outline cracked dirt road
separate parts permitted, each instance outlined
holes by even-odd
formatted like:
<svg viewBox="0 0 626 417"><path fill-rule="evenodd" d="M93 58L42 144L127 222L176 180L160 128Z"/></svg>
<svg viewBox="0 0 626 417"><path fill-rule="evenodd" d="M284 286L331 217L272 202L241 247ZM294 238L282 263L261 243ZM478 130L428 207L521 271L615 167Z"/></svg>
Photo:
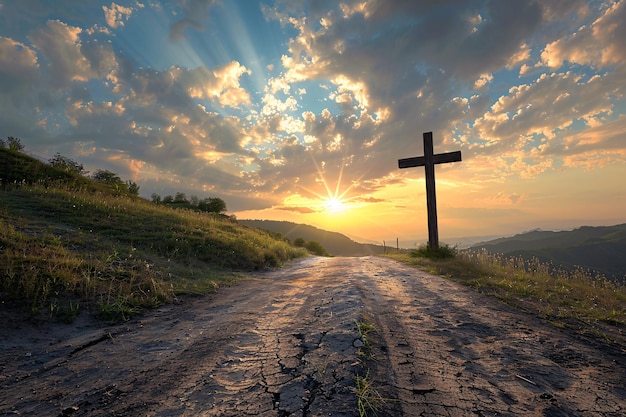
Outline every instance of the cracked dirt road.
<svg viewBox="0 0 626 417"><path fill-rule="evenodd" d="M367 362L372 383L386 399L378 416L623 416L626 412L626 363L624 351L608 349L545 323L455 283L382 258L312 258L301 260L284 269L257 274L210 297L187 299L182 304L167 306L124 324L106 327L82 318L72 325L54 325L45 328L3 323L0 332L0 415L78 416L358 416L354 376L365 373L356 351L360 342L355 323L365 312L375 320L378 330L371 336L375 360Z"/></svg>

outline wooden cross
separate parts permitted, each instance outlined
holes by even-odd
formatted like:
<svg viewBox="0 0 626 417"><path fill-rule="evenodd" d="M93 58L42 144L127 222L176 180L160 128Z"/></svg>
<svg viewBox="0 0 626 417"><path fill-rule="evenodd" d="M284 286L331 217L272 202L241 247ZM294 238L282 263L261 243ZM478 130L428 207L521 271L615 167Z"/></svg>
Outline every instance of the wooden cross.
<svg viewBox="0 0 626 417"><path fill-rule="evenodd" d="M398 160L399 169L423 166L425 167L425 175L427 204L429 237L428 246L435 249L439 247L437 219L434 164L456 162L461 161L461 152L459 151L437 154L433 154L433 143L432 132L423 133L424 147L424 157L415 157Z"/></svg>

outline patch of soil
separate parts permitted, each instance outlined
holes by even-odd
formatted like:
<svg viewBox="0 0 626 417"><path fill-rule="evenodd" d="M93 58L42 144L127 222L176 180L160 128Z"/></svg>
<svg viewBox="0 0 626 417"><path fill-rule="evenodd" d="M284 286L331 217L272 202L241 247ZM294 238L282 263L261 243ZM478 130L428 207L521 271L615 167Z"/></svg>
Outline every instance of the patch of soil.
<svg viewBox="0 0 626 417"><path fill-rule="evenodd" d="M358 416L355 375L366 375L381 398L379 416L529 415L622 416L626 410L626 362L624 353L562 329L453 282L414 269L385 258L369 257L363 258L312 258L301 260L284 269L254 275L211 296L185 299L182 304L166 306L125 323L109 327L82 315L72 325L13 323L3 322L0 332L0 416L18 415L77 416ZM378 329L367 337L372 343L372 358L364 360L356 353L362 343L355 324L365 313L375 321Z"/></svg>

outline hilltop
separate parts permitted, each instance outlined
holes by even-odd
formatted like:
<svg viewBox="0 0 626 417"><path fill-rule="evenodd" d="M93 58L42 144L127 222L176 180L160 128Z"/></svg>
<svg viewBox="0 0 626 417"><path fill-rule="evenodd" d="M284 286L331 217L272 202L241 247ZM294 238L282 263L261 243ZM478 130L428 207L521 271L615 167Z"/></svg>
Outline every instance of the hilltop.
<svg viewBox="0 0 626 417"><path fill-rule="evenodd" d="M569 231L549 231L535 230L509 237L496 239L474 245L471 249L484 249L492 253L501 253L507 256L519 256L526 259L536 258L545 263L550 263L561 269L572 270L579 267L602 274L608 278L622 280L626 275L626 224L600 227L585 226Z"/></svg>

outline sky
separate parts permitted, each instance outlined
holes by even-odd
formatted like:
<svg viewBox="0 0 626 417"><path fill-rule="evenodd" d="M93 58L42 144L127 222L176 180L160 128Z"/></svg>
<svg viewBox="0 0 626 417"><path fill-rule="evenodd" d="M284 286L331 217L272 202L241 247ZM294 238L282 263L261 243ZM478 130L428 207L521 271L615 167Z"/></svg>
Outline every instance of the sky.
<svg viewBox="0 0 626 417"><path fill-rule="evenodd" d="M91 173L104 168L138 184L142 196L177 194L223 198L230 214L240 219L285 220L340 232L360 242L403 241L419 243L428 241L424 168L398 169L398 159L423 155L423 132L433 132L435 154L461 150L463 161L435 166L440 240L446 242L462 236L508 236L532 229L556 230L625 223L626 215L626 0L490 0L120 0L113 2L74 0L0 0L0 137L17 136L28 152L46 160L58 153L80 163Z"/></svg>

